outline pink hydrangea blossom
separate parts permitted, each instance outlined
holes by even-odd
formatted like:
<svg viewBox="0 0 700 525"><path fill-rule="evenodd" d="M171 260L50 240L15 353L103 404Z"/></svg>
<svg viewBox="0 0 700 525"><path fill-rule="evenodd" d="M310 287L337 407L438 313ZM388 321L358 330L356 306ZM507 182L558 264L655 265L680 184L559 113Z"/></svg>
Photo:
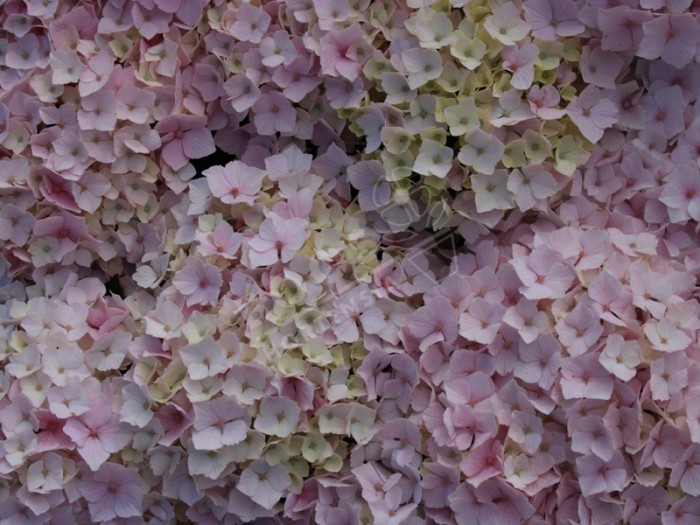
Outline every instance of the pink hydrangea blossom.
<svg viewBox="0 0 700 525"><path fill-rule="evenodd" d="M68 435L76 445L78 452L93 472L98 470L102 464L106 462L111 454L119 451L127 445L131 438L128 425L119 422L117 418L108 411L105 411L98 406L93 406L89 411L77 417L68 418L63 428L63 432Z"/></svg>
<svg viewBox="0 0 700 525"><path fill-rule="evenodd" d="M256 196L261 187L264 176L264 171L254 167L247 166L241 162L237 161L233 161L223 166L215 166L207 169L204 173L207 179L212 194L223 202L229 204L235 204L240 203L253 204Z"/></svg>
<svg viewBox="0 0 700 525"><path fill-rule="evenodd" d="M100 469L89 475L78 484L78 489L81 495L87 500L91 518L96 521L103 521L140 516L142 511L142 501L143 495L140 476L138 470L134 468L126 468L120 465L112 463L105 463Z"/></svg>
<svg viewBox="0 0 700 525"><path fill-rule="evenodd" d="M248 242L250 261L253 267L271 265L278 261L285 263L290 261L294 255L304 244L306 237L306 220L299 218L284 220L276 214L272 214L263 221L256 236Z"/></svg>
<svg viewBox="0 0 700 525"><path fill-rule="evenodd" d="M155 128L161 135L161 139L164 146L162 151L163 159L173 170L178 170L184 167L190 159L195 159L207 156L215 152L214 142L209 130L205 128L206 118L192 115L173 115L160 121Z"/></svg>
<svg viewBox="0 0 700 525"><path fill-rule="evenodd" d="M214 304L218 299L223 280L219 271L216 267L204 262L199 259L188 259L187 263L184 268L180 270L173 280L173 284L179 292L185 296L188 305L197 304Z"/></svg>

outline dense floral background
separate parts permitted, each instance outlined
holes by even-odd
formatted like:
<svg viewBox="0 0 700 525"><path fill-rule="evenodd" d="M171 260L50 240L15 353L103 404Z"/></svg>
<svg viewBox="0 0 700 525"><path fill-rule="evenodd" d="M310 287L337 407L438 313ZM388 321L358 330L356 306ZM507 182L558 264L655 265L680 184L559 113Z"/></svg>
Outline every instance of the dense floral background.
<svg viewBox="0 0 700 525"><path fill-rule="evenodd" d="M147 524L492 525L691 525L700 523L700 107L700 2L691 0L81 0L0 0L0 525Z"/></svg>

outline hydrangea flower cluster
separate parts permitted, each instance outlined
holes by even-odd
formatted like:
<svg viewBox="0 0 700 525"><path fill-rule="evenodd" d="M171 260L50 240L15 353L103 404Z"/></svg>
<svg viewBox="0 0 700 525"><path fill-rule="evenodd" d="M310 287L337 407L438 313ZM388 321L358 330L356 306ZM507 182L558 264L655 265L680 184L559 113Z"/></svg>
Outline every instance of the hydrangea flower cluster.
<svg viewBox="0 0 700 525"><path fill-rule="evenodd" d="M687 524L700 522L700 104L700 4L695 0L198 0L0 0L0 524L228 524L408 525Z"/></svg>

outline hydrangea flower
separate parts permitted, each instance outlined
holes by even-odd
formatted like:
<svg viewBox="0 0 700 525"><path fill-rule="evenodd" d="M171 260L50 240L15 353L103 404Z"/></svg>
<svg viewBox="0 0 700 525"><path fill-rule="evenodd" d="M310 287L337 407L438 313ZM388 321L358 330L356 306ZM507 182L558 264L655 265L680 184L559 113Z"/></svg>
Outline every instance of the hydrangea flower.
<svg viewBox="0 0 700 525"><path fill-rule="evenodd" d="M627 479L627 474L625 468L624 458L620 452L616 451L613 455L612 459L608 461L602 459L592 454L579 457L576 461L576 467L580 477L580 484L582 493L587 496L603 492L614 490L621 490L625 487Z"/></svg>
<svg viewBox="0 0 700 525"><path fill-rule="evenodd" d="M67 2L29 0L1 2L0 26L0 521L11 523L170 523L375 523L395 524L694 523L700 520L698 470L700 427L698 353L699 198L698 23L692 0L525 0L521 2L375 2L359 0Z"/></svg>
<svg viewBox="0 0 700 525"><path fill-rule="evenodd" d="M258 459L252 462L241 474L237 487L242 493L247 495L255 502L267 509L271 509L283 495L283 491L290 485L291 479L286 469L281 465L270 466L265 460Z"/></svg>
<svg viewBox="0 0 700 525"><path fill-rule="evenodd" d="M458 159L464 165L471 167L477 172L487 175L493 174L497 163L500 161L505 149L503 143L497 138L484 132L480 129L476 129L466 136L466 143L459 152Z"/></svg>
<svg viewBox="0 0 700 525"><path fill-rule="evenodd" d="M261 223L259 231L255 237L248 241L250 263L254 267L271 265L278 261L285 263L290 261L304 243L307 235L306 230L307 221L301 218L285 219L273 213Z"/></svg>
<svg viewBox="0 0 700 525"><path fill-rule="evenodd" d="M644 35L637 51L638 56L648 59L660 58L671 65L679 69L687 65L692 59L697 50L697 46L700 41L697 32L697 20L689 13L682 14L663 14L651 20L645 21L642 26Z"/></svg>
<svg viewBox="0 0 700 525"><path fill-rule="evenodd" d="M584 26L577 18L577 8L575 4L572 0L566 0L561 2L552 0L527 0L523 3L523 7L525 14L525 21L529 24L532 29L534 37L544 40L553 40L558 36L573 36L583 32Z"/></svg>
<svg viewBox="0 0 700 525"><path fill-rule="evenodd" d="M601 92L594 87L589 86L567 106L567 114L572 120L587 139L592 142L598 142L603 136L604 130L612 126L617 120L619 111L613 102L603 96Z"/></svg>
<svg viewBox="0 0 700 525"><path fill-rule="evenodd" d="M186 266L180 270L173 280L173 283L177 290L187 298L186 301L188 305L199 304L214 304L218 299L223 280L219 271L216 267L199 259L188 259Z"/></svg>
<svg viewBox="0 0 700 525"><path fill-rule="evenodd" d="M143 493L138 470L134 468L126 468L120 465L112 463L105 463L100 469L83 479L78 485L78 490L88 503L91 518L96 521L105 521L117 518L129 518L141 515Z"/></svg>
<svg viewBox="0 0 700 525"><path fill-rule="evenodd" d="M101 409L97 406L93 405L91 409L83 414L76 417L72 417L67 420L63 428L63 432L68 435L77 447L77 451L87 464L91 470L96 471L104 464L112 453L118 452L127 445L131 438L128 425L119 422L114 415Z"/></svg>
<svg viewBox="0 0 700 525"><path fill-rule="evenodd" d="M192 437L194 446L200 450L216 450L226 446L235 445L246 439L248 426L248 412L232 399L224 398L219 398L212 400L194 404L194 431Z"/></svg>
<svg viewBox="0 0 700 525"><path fill-rule="evenodd" d="M174 170L181 170L192 159L205 157L215 152L214 141L209 130L205 128L206 118L201 116L189 115L173 115L159 121L155 128L161 136L163 145L162 156L168 166Z"/></svg>
<svg viewBox="0 0 700 525"><path fill-rule="evenodd" d="M261 400L259 411L254 422L254 428L266 434L281 437L286 437L296 428L300 415L300 410L297 404L285 397L266 397Z"/></svg>

